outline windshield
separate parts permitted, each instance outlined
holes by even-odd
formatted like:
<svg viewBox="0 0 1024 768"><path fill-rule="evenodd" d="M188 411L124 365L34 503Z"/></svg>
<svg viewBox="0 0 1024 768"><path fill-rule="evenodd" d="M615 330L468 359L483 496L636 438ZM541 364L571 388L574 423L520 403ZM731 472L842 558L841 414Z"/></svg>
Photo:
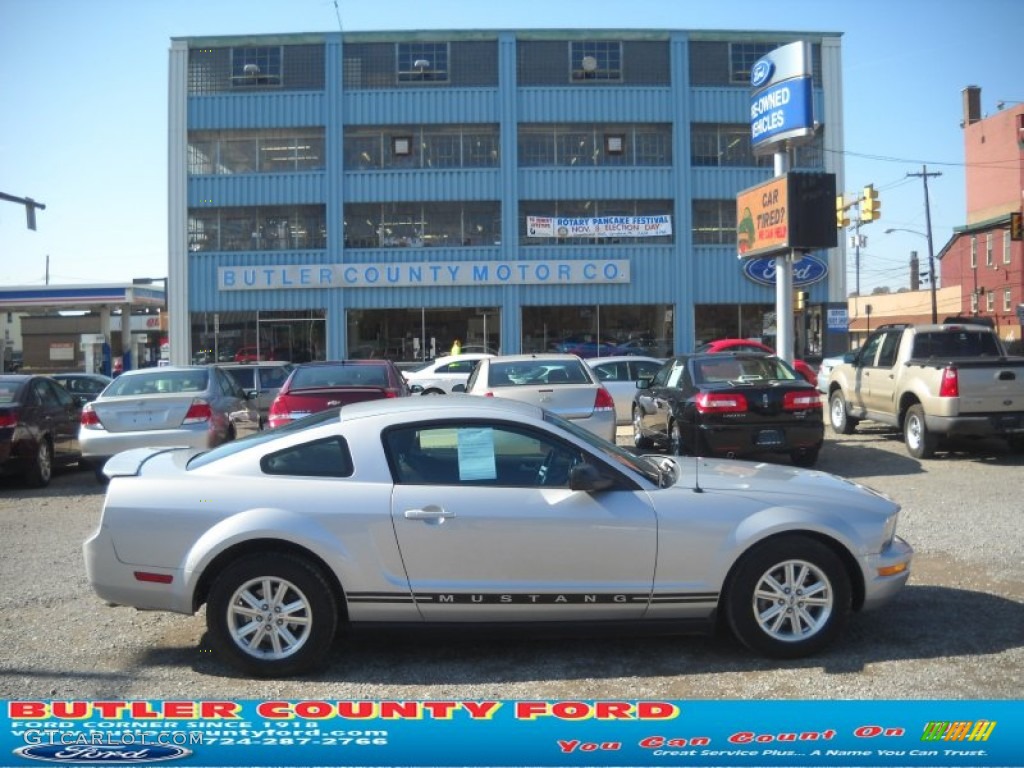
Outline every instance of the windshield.
<svg viewBox="0 0 1024 768"><path fill-rule="evenodd" d="M632 453L596 435L588 430L545 410L544 420L561 428L587 443L594 451L599 453L612 462L620 464L634 472L641 475L654 485L663 486L662 475L657 466L650 460Z"/></svg>

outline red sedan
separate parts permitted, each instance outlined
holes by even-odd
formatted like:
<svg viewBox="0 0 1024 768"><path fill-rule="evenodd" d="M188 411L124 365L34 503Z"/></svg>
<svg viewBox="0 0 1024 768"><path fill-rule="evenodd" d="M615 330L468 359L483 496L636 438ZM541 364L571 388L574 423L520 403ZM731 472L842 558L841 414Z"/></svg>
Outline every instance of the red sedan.
<svg viewBox="0 0 1024 768"><path fill-rule="evenodd" d="M267 423L271 428L283 425L316 412L365 400L407 396L411 394L408 384L393 362L385 359L318 362L296 365L269 408Z"/></svg>
<svg viewBox="0 0 1024 768"><path fill-rule="evenodd" d="M738 352L742 351L763 352L775 355L776 351L767 345L757 341L746 339L728 338L707 342L694 350L699 353ZM813 385L817 385L817 372L803 360L795 359L793 363L793 368Z"/></svg>

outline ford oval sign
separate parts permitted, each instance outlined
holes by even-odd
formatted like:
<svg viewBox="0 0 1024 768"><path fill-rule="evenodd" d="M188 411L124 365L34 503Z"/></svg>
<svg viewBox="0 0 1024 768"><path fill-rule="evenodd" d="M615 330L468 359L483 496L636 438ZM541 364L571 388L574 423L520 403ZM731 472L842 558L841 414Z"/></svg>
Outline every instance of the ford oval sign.
<svg viewBox="0 0 1024 768"><path fill-rule="evenodd" d="M100 746L84 745L41 744L14 749L14 753L24 758L55 763L72 763L78 765L98 764L96 765L135 764L172 760L192 755L191 750L179 747L159 745L123 745L118 746L104 745Z"/></svg>
<svg viewBox="0 0 1024 768"><path fill-rule="evenodd" d="M768 58L762 58L755 63L752 69L750 78L751 84L754 88L758 88L768 82L772 75L774 70L774 65Z"/></svg>
<svg viewBox="0 0 1024 768"><path fill-rule="evenodd" d="M828 267L826 262L819 258L808 254L793 264L793 287L810 285L822 281L828 274ZM763 285L774 286L776 282L776 258L751 258L743 262L743 273L748 279Z"/></svg>

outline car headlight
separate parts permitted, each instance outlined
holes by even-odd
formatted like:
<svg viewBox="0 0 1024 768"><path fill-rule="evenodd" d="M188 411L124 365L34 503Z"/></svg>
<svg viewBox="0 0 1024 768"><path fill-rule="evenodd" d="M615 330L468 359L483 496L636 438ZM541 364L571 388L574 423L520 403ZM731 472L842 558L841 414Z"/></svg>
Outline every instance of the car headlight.
<svg viewBox="0 0 1024 768"><path fill-rule="evenodd" d="M882 549L883 550L889 547L892 543L895 537L896 528L898 519L898 512L891 515L887 518L883 528Z"/></svg>

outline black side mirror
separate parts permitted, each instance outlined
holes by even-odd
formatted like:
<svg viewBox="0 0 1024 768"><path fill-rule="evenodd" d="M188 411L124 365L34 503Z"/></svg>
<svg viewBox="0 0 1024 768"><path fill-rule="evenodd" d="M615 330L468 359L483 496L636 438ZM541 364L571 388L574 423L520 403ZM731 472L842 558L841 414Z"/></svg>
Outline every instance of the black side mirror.
<svg viewBox="0 0 1024 768"><path fill-rule="evenodd" d="M602 474L596 466L584 463L571 468L569 475L569 488L574 491L594 492L606 490L614 486L615 482L613 478Z"/></svg>

